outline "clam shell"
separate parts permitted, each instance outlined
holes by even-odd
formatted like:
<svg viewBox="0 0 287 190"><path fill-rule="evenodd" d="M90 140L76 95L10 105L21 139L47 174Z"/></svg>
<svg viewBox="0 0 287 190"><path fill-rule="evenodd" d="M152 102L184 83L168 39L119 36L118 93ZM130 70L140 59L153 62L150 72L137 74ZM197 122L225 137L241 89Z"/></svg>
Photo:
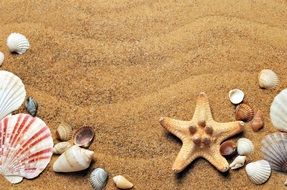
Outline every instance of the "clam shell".
<svg viewBox="0 0 287 190"><path fill-rule="evenodd" d="M236 148L236 143L233 141L229 140L224 142L220 145L220 151L221 155L226 156L232 155L235 152Z"/></svg>
<svg viewBox="0 0 287 190"><path fill-rule="evenodd" d="M73 145L69 142L61 142L59 143L58 143L54 146L53 151L54 154L60 154L64 153L67 149L71 147Z"/></svg>
<svg viewBox="0 0 287 190"><path fill-rule="evenodd" d="M8 36L7 41L7 45L10 51L10 52L14 52L19 54L23 54L24 53L29 49L30 45L28 40L23 34L17 33L12 33Z"/></svg>
<svg viewBox="0 0 287 190"><path fill-rule="evenodd" d="M27 114L15 114L17 115L8 116L0 121L0 148L1 146L0 155L0 172L6 179L12 183L18 183L22 181L23 177L29 179L37 177L46 167L50 161L52 155L53 141L50 130L44 122L40 119L36 117L33 117Z"/></svg>
<svg viewBox="0 0 287 190"><path fill-rule="evenodd" d="M113 177L113 180L116 186L117 187L121 189L131 189L133 186L134 185L123 176L122 175L118 175L118 176Z"/></svg>
<svg viewBox="0 0 287 190"><path fill-rule="evenodd" d="M242 102L244 98L244 92L242 90L238 89L232 89L234 90L230 90L229 93L229 98L233 105L234 104L238 104Z"/></svg>
<svg viewBox="0 0 287 190"><path fill-rule="evenodd" d="M286 108L287 100L287 89L284 89L275 97L271 105L270 110L270 115L271 121L274 127L279 130L287 132L287 106Z"/></svg>
<svg viewBox="0 0 287 190"><path fill-rule="evenodd" d="M245 138L240 138L237 142L237 151L239 155L247 155L253 152L254 150L254 146L253 144L249 139Z"/></svg>
<svg viewBox="0 0 287 190"><path fill-rule="evenodd" d="M248 122L252 120L254 116L254 111L250 105L246 104L241 104L237 106L235 112L236 120L245 121L243 122Z"/></svg>
<svg viewBox="0 0 287 190"><path fill-rule="evenodd" d="M86 149L81 148L76 145L74 145L67 150L54 162L53 166L53 170L56 172L72 172L81 171L87 169L90 165L91 161L93 157L94 152Z"/></svg>
<svg viewBox="0 0 287 190"><path fill-rule="evenodd" d="M259 82L259 86L262 88L269 89L275 88L279 83L279 79L276 73L273 71L269 69L264 69L259 73L258 78Z"/></svg>
<svg viewBox="0 0 287 190"><path fill-rule="evenodd" d="M267 135L262 141L262 145L261 150L263 154L264 159L268 161L269 162L272 169L278 171L287 172L287 133L277 132Z"/></svg>
<svg viewBox="0 0 287 190"><path fill-rule="evenodd" d="M258 160L260 161L252 162L246 165L245 169L248 176L251 181L256 184L262 184L266 182L269 178L271 174L271 168L269 164L266 160Z"/></svg>
<svg viewBox="0 0 287 190"><path fill-rule="evenodd" d="M69 123L62 122L58 127L56 133L56 138L62 141L67 141L71 139L72 135L72 130L73 130L71 125L67 124Z"/></svg>
<svg viewBox="0 0 287 190"><path fill-rule="evenodd" d="M3 53L1 51L0 53L0 67L2 65L4 61L4 57L5 57Z"/></svg>
<svg viewBox="0 0 287 190"><path fill-rule="evenodd" d="M237 169L243 166L244 166L246 160L246 156L237 156L234 160L230 165L230 167L229 165L230 169L235 170L233 169Z"/></svg>
<svg viewBox="0 0 287 190"><path fill-rule="evenodd" d="M250 124L253 131L256 132L263 128L264 127L264 123L263 116L262 112L260 110L258 111L257 111L253 119Z"/></svg>
<svg viewBox="0 0 287 190"><path fill-rule="evenodd" d="M103 169L101 168L97 168L95 169L94 169L90 176L90 182L94 190L102 190L106 185L108 177L108 173Z"/></svg>
<svg viewBox="0 0 287 190"><path fill-rule="evenodd" d="M73 137L73 140L74 144L78 145L79 146L87 148L92 143L95 133L94 134L94 129L91 127L82 127L78 129L75 133Z"/></svg>
<svg viewBox="0 0 287 190"><path fill-rule="evenodd" d="M36 116L38 107L38 104L34 98L30 96L30 97L27 98L25 104L26 111L31 115L34 116Z"/></svg>

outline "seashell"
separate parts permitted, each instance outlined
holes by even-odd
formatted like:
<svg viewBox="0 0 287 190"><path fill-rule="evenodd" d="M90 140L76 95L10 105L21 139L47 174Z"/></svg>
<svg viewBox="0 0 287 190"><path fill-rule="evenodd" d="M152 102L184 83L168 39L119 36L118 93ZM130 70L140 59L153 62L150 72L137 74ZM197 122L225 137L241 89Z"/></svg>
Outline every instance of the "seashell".
<svg viewBox="0 0 287 190"><path fill-rule="evenodd" d="M260 110L258 111L257 111L252 121L251 120L251 124L250 124L253 131L256 132L263 128L264 127L264 123L263 116L262 112Z"/></svg>
<svg viewBox="0 0 287 190"><path fill-rule="evenodd" d="M91 143L94 137L94 129L91 127L82 127L78 129L75 133L73 137L73 140L74 144L78 145L79 146L87 148Z"/></svg>
<svg viewBox="0 0 287 190"><path fill-rule="evenodd" d="M251 106L250 106L247 104L241 104L237 106L235 112L236 120L245 121L243 122L248 122L252 120L254 116L254 111Z"/></svg>
<svg viewBox="0 0 287 190"><path fill-rule="evenodd" d="M244 166L246 160L246 156L237 156L234 160L230 165L231 166L229 166L232 170L237 169L243 166Z"/></svg>
<svg viewBox="0 0 287 190"><path fill-rule="evenodd" d="M220 145L220 151L221 155L226 156L232 155L235 152L236 148L236 143L233 141L229 140L224 142Z"/></svg>
<svg viewBox="0 0 287 190"><path fill-rule="evenodd" d="M233 105L234 104L238 104L242 102L244 98L244 92L242 90L238 89L232 89L234 90L230 90L229 93L229 98Z"/></svg>
<svg viewBox="0 0 287 190"><path fill-rule="evenodd" d="M287 134L285 133L280 132L276 132L266 136L262 141L262 145L261 150L263 154L264 159L268 161L269 162L272 169L277 171L286 172L287 172Z"/></svg>
<svg viewBox="0 0 287 190"><path fill-rule="evenodd" d="M253 152L254 150L254 146L253 144L249 139L245 138L240 138L239 140L238 138L237 145L237 151L239 155L247 155Z"/></svg>
<svg viewBox="0 0 287 190"><path fill-rule="evenodd" d="M266 182L269 178L271 174L271 168L268 162L269 161L263 160L258 160L260 161L252 162L246 165L245 169L248 176L251 181L256 184L262 184Z"/></svg>
<svg viewBox="0 0 287 190"><path fill-rule="evenodd" d="M274 127L281 131L287 132L287 106L286 108L287 100L287 88L283 90L274 98L274 99L271 105L270 110L270 115L271 121Z"/></svg>
<svg viewBox="0 0 287 190"><path fill-rule="evenodd" d="M40 119L36 117L33 117L27 114L15 114L17 115L8 116L0 121L0 161L0 172L6 179L12 183L17 183L21 182L23 178L31 179L37 177L46 167L50 161L52 155L53 141L50 130L44 122Z"/></svg>
<svg viewBox="0 0 287 190"><path fill-rule="evenodd" d="M0 87L0 120L2 119L7 115L16 110L21 106L25 99L26 93L25 87L20 78L12 73L7 71L0 71L0 82L1 80Z"/></svg>
<svg viewBox="0 0 287 190"><path fill-rule="evenodd" d="M102 190L106 185L108 177L108 173L103 169L101 168L98 168L94 169L90 176L90 181L92 186L94 190Z"/></svg>
<svg viewBox="0 0 287 190"><path fill-rule="evenodd" d="M54 146L53 151L54 154L60 154L64 153L67 149L71 147L73 145L69 142L61 142L59 143L58 143Z"/></svg>
<svg viewBox="0 0 287 190"><path fill-rule="evenodd" d="M266 89L271 89L276 87L279 83L279 79L276 73L273 71L269 69L263 69L259 74L258 76L259 84L260 87Z"/></svg>
<svg viewBox="0 0 287 190"><path fill-rule="evenodd" d="M0 53L0 67L2 65L4 61L4 57L5 57L3 53L1 51Z"/></svg>
<svg viewBox="0 0 287 190"><path fill-rule="evenodd" d="M7 45L10 51L10 52L14 52L19 54L23 54L24 53L29 49L30 45L28 40L23 34L17 33L12 33L8 36L7 41Z"/></svg>
<svg viewBox="0 0 287 190"><path fill-rule="evenodd" d="M67 123L63 122L62 122L57 129L56 134L56 138L62 141L67 141L71 139L72 135L72 126Z"/></svg>
<svg viewBox="0 0 287 190"><path fill-rule="evenodd" d="M122 175L118 175L118 176L113 177L113 180L116 186L117 187L121 189L131 189L133 186L134 185L123 176Z"/></svg>
<svg viewBox="0 0 287 190"><path fill-rule="evenodd" d="M29 96L26 100L25 105L27 111L30 115L35 116L36 116L38 107L38 105L36 101L33 97Z"/></svg>
<svg viewBox="0 0 287 190"><path fill-rule="evenodd" d="M91 161L93 157L94 152L86 149L81 148L76 145L74 145L67 150L54 162L53 166L53 170L56 172L72 172L81 171L87 169L90 165Z"/></svg>

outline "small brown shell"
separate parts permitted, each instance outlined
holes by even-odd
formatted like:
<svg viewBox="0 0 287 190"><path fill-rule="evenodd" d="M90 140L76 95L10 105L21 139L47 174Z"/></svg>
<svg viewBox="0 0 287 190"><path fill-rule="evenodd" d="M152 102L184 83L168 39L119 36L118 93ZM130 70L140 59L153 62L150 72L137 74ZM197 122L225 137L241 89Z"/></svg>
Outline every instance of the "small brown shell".
<svg viewBox="0 0 287 190"><path fill-rule="evenodd" d="M262 112L259 110L258 110L255 115L252 121L251 120L251 124L250 124L252 129L253 129L254 132L256 132L263 128L264 126L264 121Z"/></svg>
<svg viewBox="0 0 287 190"><path fill-rule="evenodd" d="M245 121L243 122L248 122L252 120L254 116L254 111L252 107L249 105L244 103L239 105L236 108L235 112L236 120Z"/></svg>
<svg viewBox="0 0 287 190"><path fill-rule="evenodd" d="M235 152L236 148L236 143L233 141L229 140L224 142L220 145L220 151L221 155L226 156L232 155Z"/></svg>
<svg viewBox="0 0 287 190"><path fill-rule="evenodd" d="M68 124L64 122L62 122L57 129L56 134L56 138L62 141L67 141L71 139L72 135L72 129L71 125Z"/></svg>
<svg viewBox="0 0 287 190"><path fill-rule="evenodd" d="M82 127L77 130L74 134L73 139L74 144L79 145L77 146L85 147L85 148L89 147L92 142L93 139L95 134L94 131L95 130L91 127L90 127L84 126L86 127Z"/></svg>

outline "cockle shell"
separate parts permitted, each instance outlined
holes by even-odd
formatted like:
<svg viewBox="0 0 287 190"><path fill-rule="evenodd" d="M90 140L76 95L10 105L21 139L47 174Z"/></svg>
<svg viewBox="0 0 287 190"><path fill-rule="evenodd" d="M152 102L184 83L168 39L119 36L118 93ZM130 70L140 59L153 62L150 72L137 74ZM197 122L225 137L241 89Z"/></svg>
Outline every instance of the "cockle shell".
<svg viewBox="0 0 287 190"><path fill-rule="evenodd" d="M36 116L38 107L38 103L36 101L33 97L29 96L26 100L25 105L27 111L30 115L35 116Z"/></svg>
<svg viewBox="0 0 287 190"><path fill-rule="evenodd" d="M230 169L235 170L233 169L237 169L243 166L244 166L246 160L246 156L237 156L234 160L230 165L230 167L229 165Z"/></svg>
<svg viewBox="0 0 287 190"><path fill-rule="evenodd" d="M93 157L94 152L86 149L81 148L76 145L74 145L67 150L54 162L53 166L53 170L56 172L72 172L81 171L87 169L90 165L91 161Z"/></svg>
<svg viewBox="0 0 287 190"><path fill-rule="evenodd" d="M12 183L18 183L22 181L23 177L29 179L37 177L46 167L50 161L52 155L53 141L50 130L42 120L36 117L33 117L27 114L15 114L17 115L8 116L1 120L0 125L0 173L8 180Z"/></svg>
<svg viewBox="0 0 287 190"><path fill-rule="evenodd" d="M5 57L3 53L1 51L0 53L0 67L2 65L4 61L4 57Z"/></svg>
<svg viewBox="0 0 287 190"><path fill-rule="evenodd" d="M221 155L226 156L232 155L235 152L236 148L236 143L234 141L230 140L223 142L220 146L220 151Z"/></svg>
<svg viewBox="0 0 287 190"><path fill-rule="evenodd" d="M94 169L90 176L90 181L92 186L94 190L102 190L106 185L108 177L108 173L103 169L101 168L98 168Z"/></svg>
<svg viewBox="0 0 287 190"><path fill-rule="evenodd" d="M262 112L260 110L258 111L257 111L253 119L250 124L253 131L256 132L263 128L264 127L264 123L263 116Z"/></svg>
<svg viewBox="0 0 287 190"><path fill-rule="evenodd" d="M75 133L73 137L73 140L74 144L75 144L82 147L87 148L91 143L94 137L94 129L91 127L82 127L78 129Z"/></svg>
<svg viewBox="0 0 287 190"><path fill-rule="evenodd" d="M276 132L266 136L262 141L262 145L261 150L263 154L264 159L268 161L270 164L271 168L277 171L287 172L287 134L285 133L280 132Z"/></svg>
<svg viewBox="0 0 287 190"><path fill-rule="evenodd" d="M274 127L281 131L287 132L287 106L286 108L287 100L287 88L283 90L274 98L274 99L271 105L270 110L270 115L271 121Z"/></svg>
<svg viewBox="0 0 287 190"><path fill-rule="evenodd" d="M56 133L57 140L58 139L62 141L67 141L71 139L72 135L72 130L73 130L71 125L67 124L69 123L62 122L58 127Z"/></svg>
<svg viewBox="0 0 287 190"><path fill-rule="evenodd" d="M246 165L245 169L248 176L251 181L256 184L262 184L266 182L269 178L271 174L271 168L268 162L269 161L263 160L258 160L260 161L252 162Z"/></svg>
<svg viewBox="0 0 287 190"><path fill-rule="evenodd" d="M61 142L59 143L58 143L54 146L53 151L54 154L60 154L64 153L67 149L71 147L73 145L69 142Z"/></svg>
<svg viewBox="0 0 287 190"><path fill-rule="evenodd" d="M254 111L252 107L250 105L246 104L241 104L237 106L235 112L236 120L245 121L243 122L248 122L252 120L254 116Z"/></svg>
<svg viewBox="0 0 287 190"><path fill-rule="evenodd" d="M14 52L19 54L23 54L24 53L29 49L30 45L28 40L23 34L17 33L12 33L8 36L7 41L7 45L10 51L10 52Z"/></svg>
<svg viewBox="0 0 287 190"><path fill-rule="evenodd" d="M24 102L26 94L25 86L24 85L19 77L10 72L1 70L0 73L0 120L13 111L17 110L22 104Z"/></svg>
<svg viewBox="0 0 287 190"><path fill-rule="evenodd" d="M234 104L238 104L242 102L244 98L244 92L242 90L238 89L232 89L234 90L230 90L229 93L229 98L233 105Z"/></svg>
<svg viewBox="0 0 287 190"><path fill-rule="evenodd" d="M131 189L133 186L134 185L123 176L122 175L118 175L118 176L113 177L113 180L116 186L117 187L121 189Z"/></svg>
<svg viewBox="0 0 287 190"><path fill-rule="evenodd" d="M245 138L240 138L237 142L237 151L239 155L247 155L253 152L254 150L254 146L253 144L249 139Z"/></svg>
<svg viewBox="0 0 287 190"><path fill-rule="evenodd" d="M259 82L259 86L262 88L269 89L275 88L279 83L279 79L276 73L273 71L269 69L264 69L259 73L258 78Z"/></svg>

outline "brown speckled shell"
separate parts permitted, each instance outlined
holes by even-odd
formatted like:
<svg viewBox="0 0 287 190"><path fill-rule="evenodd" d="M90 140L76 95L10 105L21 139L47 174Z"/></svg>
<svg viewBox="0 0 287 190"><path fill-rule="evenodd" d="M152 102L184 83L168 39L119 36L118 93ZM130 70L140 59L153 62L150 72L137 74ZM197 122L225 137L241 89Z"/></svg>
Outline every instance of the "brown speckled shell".
<svg viewBox="0 0 287 190"><path fill-rule="evenodd" d="M245 121L243 122L248 122L252 120L254 116L254 112L253 108L249 105L244 103L245 104L241 104L236 107L235 114L236 120Z"/></svg>

